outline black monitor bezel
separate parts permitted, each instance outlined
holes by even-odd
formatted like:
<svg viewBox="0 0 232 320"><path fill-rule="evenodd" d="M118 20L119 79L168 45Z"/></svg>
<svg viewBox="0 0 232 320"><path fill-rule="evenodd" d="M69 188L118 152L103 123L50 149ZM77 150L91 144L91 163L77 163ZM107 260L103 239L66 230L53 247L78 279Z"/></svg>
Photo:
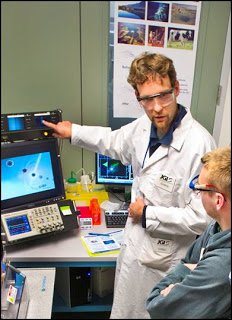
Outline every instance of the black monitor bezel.
<svg viewBox="0 0 232 320"><path fill-rule="evenodd" d="M125 179L124 182L120 183L118 180L114 182L115 181L108 181L110 182L104 181L105 182L99 181L99 176L98 171L99 173L98 166L98 156L103 154L97 153L95 153L95 182L96 184L100 184L116 186L132 186L133 182L133 180L128 180L128 182L127 183ZM108 157L112 159L114 158Z"/></svg>
<svg viewBox="0 0 232 320"><path fill-rule="evenodd" d="M57 201L65 198L65 193L63 177L59 149L57 139L53 138L39 140L7 143L1 145L1 159L3 159L37 153L42 152L49 152L51 157L55 185L55 189L44 191L37 193L24 196L17 197L12 199L1 200L1 211L7 210L5 211L15 208L25 208L33 206L39 204L44 204Z"/></svg>

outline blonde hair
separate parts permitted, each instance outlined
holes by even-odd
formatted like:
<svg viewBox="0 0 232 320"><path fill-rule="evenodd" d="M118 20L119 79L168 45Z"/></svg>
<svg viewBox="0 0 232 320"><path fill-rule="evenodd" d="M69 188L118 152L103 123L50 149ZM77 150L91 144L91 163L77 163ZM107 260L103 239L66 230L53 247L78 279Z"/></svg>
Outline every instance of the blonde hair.
<svg viewBox="0 0 232 320"><path fill-rule="evenodd" d="M207 169L208 171L207 177L208 179L208 183L213 184L217 187L219 191L223 192L225 195L231 199L231 147L229 146L227 147L226 147L215 149L205 154L201 159L202 162Z"/></svg>
<svg viewBox="0 0 232 320"><path fill-rule="evenodd" d="M131 84L134 89L137 90L137 84L142 84L150 78L153 80L158 76L161 79L167 76L169 77L172 87L174 87L176 80L176 72L172 60L161 54L159 54L144 52L136 58L133 61L130 68L129 75L127 79L128 83Z"/></svg>

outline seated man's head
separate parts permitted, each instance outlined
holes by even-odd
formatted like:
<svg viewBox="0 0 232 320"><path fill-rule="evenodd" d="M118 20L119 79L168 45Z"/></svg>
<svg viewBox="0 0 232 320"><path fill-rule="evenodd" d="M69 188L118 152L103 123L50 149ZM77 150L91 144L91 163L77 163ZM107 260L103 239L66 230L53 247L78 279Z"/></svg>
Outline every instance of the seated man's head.
<svg viewBox="0 0 232 320"><path fill-rule="evenodd" d="M198 181L196 187L200 191L202 198L202 202L204 207L208 214L218 222L222 228L222 223L230 226L231 204L231 147L223 147L212 151L205 154L202 158L203 167L199 176Z"/></svg>

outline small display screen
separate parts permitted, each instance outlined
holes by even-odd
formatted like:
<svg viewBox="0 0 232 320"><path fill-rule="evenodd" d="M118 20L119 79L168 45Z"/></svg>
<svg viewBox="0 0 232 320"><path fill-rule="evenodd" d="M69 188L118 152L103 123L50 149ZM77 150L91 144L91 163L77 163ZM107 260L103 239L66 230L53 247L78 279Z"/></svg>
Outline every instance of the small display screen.
<svg viewBox="0 0 232 320"><path fill-rule="evenodd" d="M18 115L19 116L15 115L17 116L9 116L7 117L8 123L9 132L10 131L19 131L24 129L24 116Z"/></svg>
<svg viewBox="0 0 232 320"><path fill-rule="evenodd" d="M50 152L41 152L43 153L38 153L9 158L3 159L1 161L1 200L11 199L16 198L22 196L34 194L53 189L55 188L55 184L51 160Z"/></svg>
<svg viewBox="0 0 232 320"><path fill-rule="evenodd" d="M35 119L37 128L42 128L46 127L47 128L42 122L44 120L49 121L47 122L51 122L51 118L50 114L46 115L38 115L40 114L36 115L35 113L34 117L35 115Z"/></svg>
<svg viewBox="0 0 232 320"><path fill-rule="evenodd" d="M82 225L91 225L91 221L82 221Z"/></svg>
<svg viewBox="0 0 232 320"><path fill-rule="evenodd" d="M12 236L28 232L32 231L28 220L27 215L22 215L24 216L20 216L6 219L7 226L10 234Z"/></svg>

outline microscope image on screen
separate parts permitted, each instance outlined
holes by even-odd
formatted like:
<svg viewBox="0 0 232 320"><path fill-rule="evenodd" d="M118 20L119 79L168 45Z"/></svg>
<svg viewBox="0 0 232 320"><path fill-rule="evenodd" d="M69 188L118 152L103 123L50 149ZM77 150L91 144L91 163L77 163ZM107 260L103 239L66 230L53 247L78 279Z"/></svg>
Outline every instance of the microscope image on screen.
<svg viewBox="0 0 232 320"><path fill-rule="evenodd" d="M103 162L101 166L101 176L105 177L109 177L112 178L117 177L117 179L120 179L120 177L124 179L125 179L126 176L128 176L128 172L127 167L123 165L120 161L111 159L107 160L102 159Z"/></svg>
<svg viewBox="0 0 232 320"><path fill-rule="evenodd" d="M5 200L32 194L53 189L55 188L55 185L53 172L50 154L49 152L41 152L43 153L38 153L3 159L1 161L1 200Z"/></svg>

